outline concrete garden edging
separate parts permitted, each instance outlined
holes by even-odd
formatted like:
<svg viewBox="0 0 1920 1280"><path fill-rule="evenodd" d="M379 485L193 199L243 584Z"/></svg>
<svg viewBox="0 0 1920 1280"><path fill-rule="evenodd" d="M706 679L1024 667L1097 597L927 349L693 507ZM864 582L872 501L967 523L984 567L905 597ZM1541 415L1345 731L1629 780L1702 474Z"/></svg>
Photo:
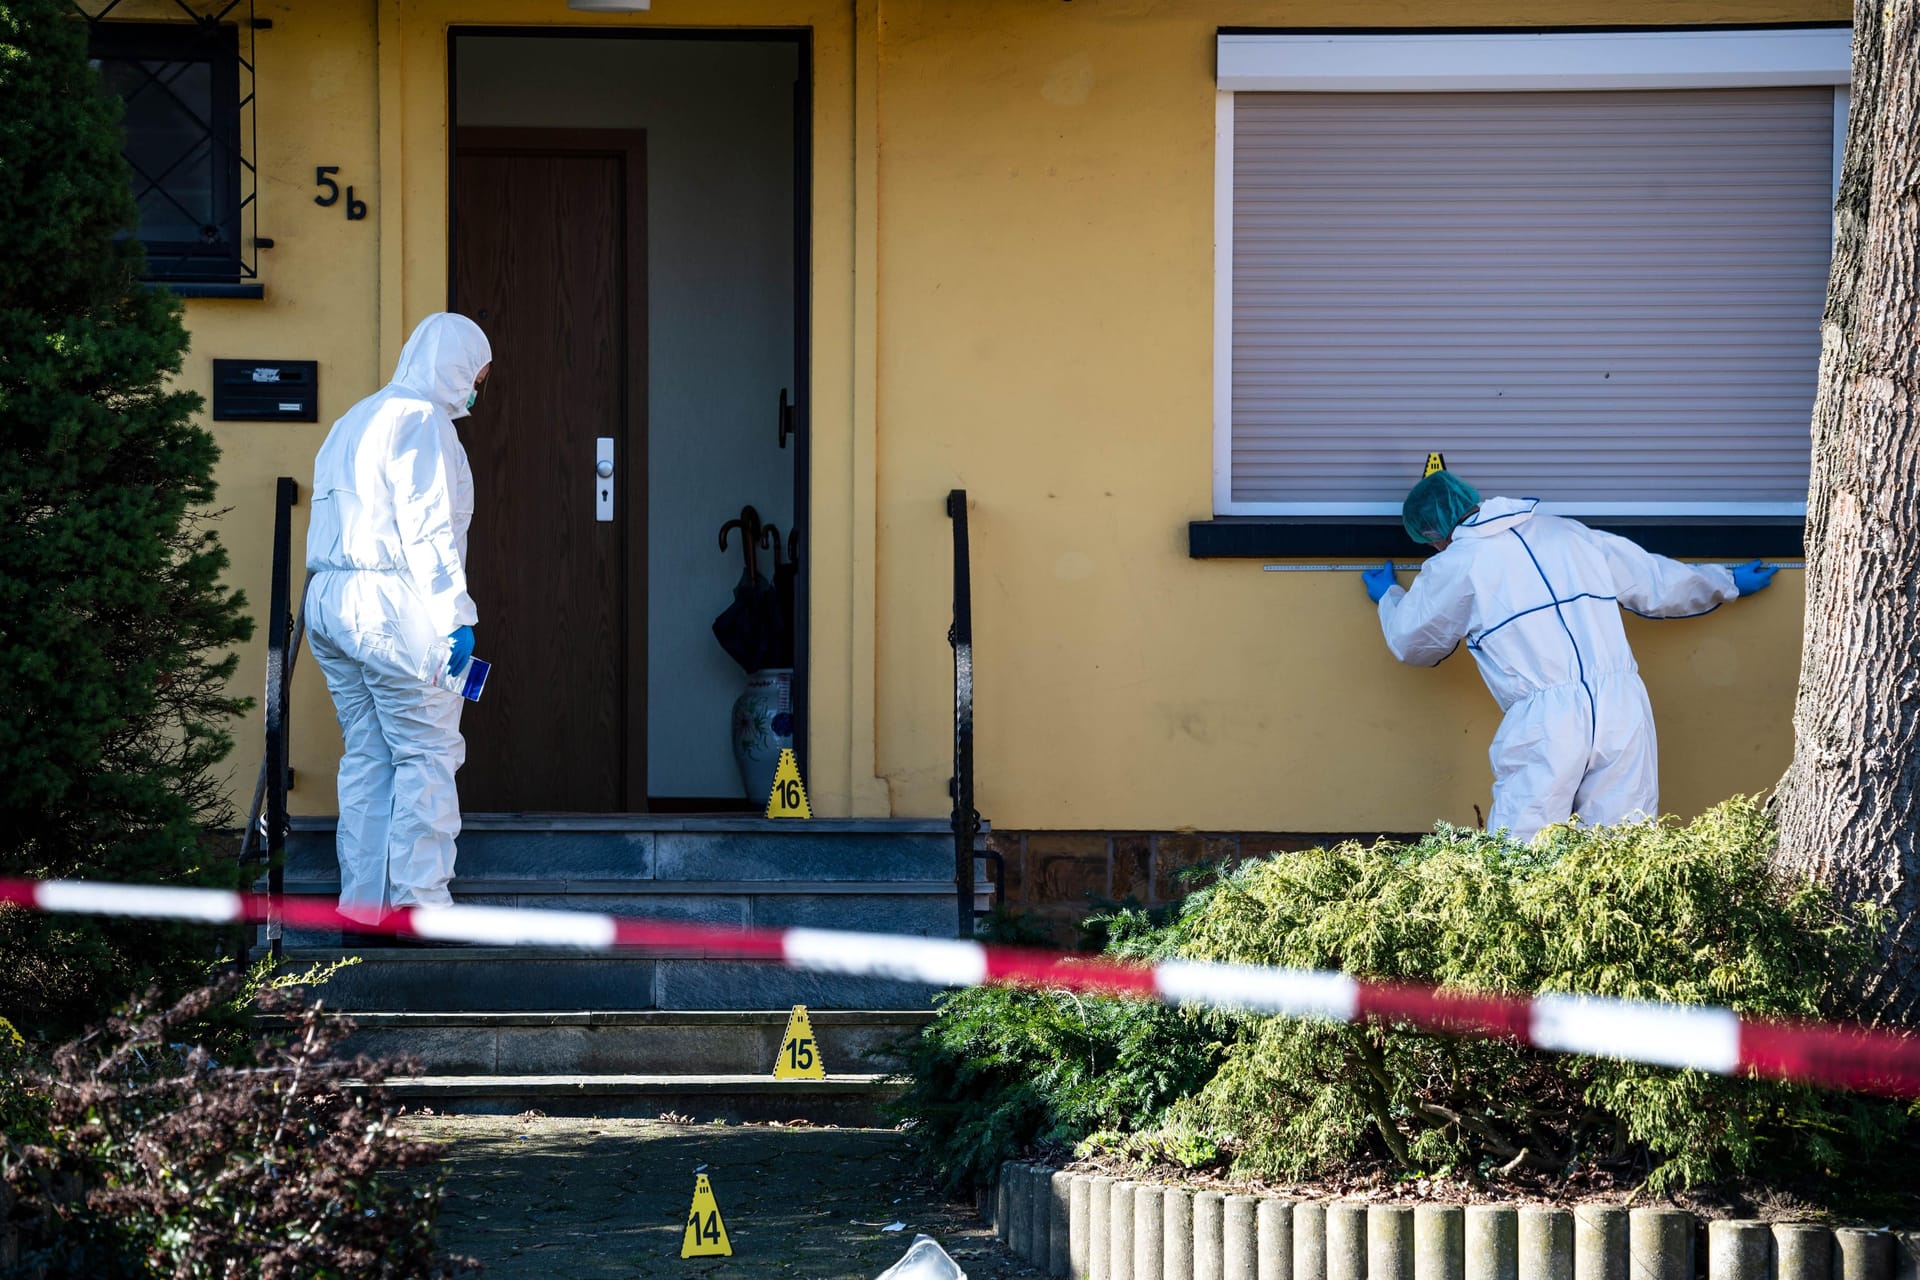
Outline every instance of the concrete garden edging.
<svg viewBox="0 0 1920 1280"><path fill-rule="evenodd" d="M1708 1280L1920 1280L1920 1232L1701 1219L1681 1209L1607 1206L1372 1204L1349 1200L1313 1201L1204 1191L1007 1161L980 1208L1007 1248L1050 1275L1077 1280L1691 1280L1703 1271Z"/></svg>

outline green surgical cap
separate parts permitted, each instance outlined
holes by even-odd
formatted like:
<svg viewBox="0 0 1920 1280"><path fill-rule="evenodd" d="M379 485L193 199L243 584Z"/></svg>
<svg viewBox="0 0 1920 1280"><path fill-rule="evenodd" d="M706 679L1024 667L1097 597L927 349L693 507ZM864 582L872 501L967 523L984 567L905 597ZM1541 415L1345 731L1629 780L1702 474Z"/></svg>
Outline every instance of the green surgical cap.
<svg viewBox="0 0 1920 1280"><path fill-rule="evenodd" d="M1450 537L1454 529L1482 500L1474 487L1443 469L1424 478L1411 489L1403 505L1403 524L1415 542L1430 543Z"/></svg>

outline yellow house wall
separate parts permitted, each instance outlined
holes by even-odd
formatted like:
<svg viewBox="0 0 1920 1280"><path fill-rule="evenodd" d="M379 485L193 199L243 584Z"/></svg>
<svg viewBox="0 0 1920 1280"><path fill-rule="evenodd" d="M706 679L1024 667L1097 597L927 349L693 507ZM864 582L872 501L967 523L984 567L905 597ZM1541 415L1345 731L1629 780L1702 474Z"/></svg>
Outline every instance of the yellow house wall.
<svg viewBox="0 0 1920 1280"><path fill-rule="evenodd" d="M981 811L1003 829L1420 830L1439 818L1468 824L1487 803L1495 707L1464 656L1430 672L1393 662L1355 574L1263 574L1259 561L1190 561L1185 523L1211 514L1215 33L1220 26L1552 26L1845 19L1840 4L1322 0L1291 4L1110 0L1038 5L1030 0L888 0L881 39L879 763L899 812L944 812L950 675L943 645L948 527L939 501L951 485L971 493ZM1769 787L1788 761L1801 606L1798 575L1786 575L1774 592L1700 621L1632 626L1662 730L1666 806L1688 814L1735 791Z"/></svg>
<svg viewBox="0 0 1920 1280"><path fill-rule="evenodd" d="M1259 562L1189 560L1185 523L1211 514L1214 38L1218 26L1587 25L1843 20L1847 9L1829 0L1660 3L1230 3L1195 0L656 0L652 12L616 18L570 12L559 0L262 0L260 120L264 302L193 302L189 382L204 388L210 356L310 357L322 361L321 426L217 425L233 577L264 614L273 476L306 477L325 425L384 378L408 328L446 300L446 38L448 25L811 27L814 36L813 801L822 814L943 814L951 760L948 488L972 493L980 810L1002 828L1415 829L1485 807L1494 708L1464 657L1424 672L1391 661L1354 575L1263 575ZM1775 591L1696 622L1629 625L1661 721L1666 805L1690 813L1734 791L1766 788L1786 764L1801 607L1798 574L1783 574ZM337 741L325 692L308 661L294 691L295 811L330 812ZM373 209L360 224L311 204L313 166L336 163ZM258 716L242 727L234 771L250 786L259 744ZM262 643L244 653L240 684L261 688Z"/></svg>
<svg viewBox="0 0 1920 1280"><path fill-rule="evenodd" d="M192 300L186 305L192 343L182 382L210 398L213 358L316 359L320 364L319 424L207 423L221 445L218 503L224 511L221 536L234 564L228 580L245 591L257 626L254 641L241 650L236 685L258 701L265 684L265 648L275 479L288 474L300 482L302 498L293 515L296 576L305 537L305 497L315 454L331 421L383 380L375 306L380 248L376 221L347 222L342 203L326 209L313 205L315 166L340 165L339 181L377 206L378 93L371 6L257 1L255 15L275 24L254 38L259 77L256 161L260 169L258 234L276 242L258 255L266 296L261 300ZM291 716L296 787L289 800L299 812L333 812L332 779L340 745L327 696L309 656L296 684ZM246 804L261 762L262 716L259 708L234 730L238 746L229 762L238 804ZM172 5L148 5L156 17L178 16ZM128 7L125 16L149 16Z"/></svg>

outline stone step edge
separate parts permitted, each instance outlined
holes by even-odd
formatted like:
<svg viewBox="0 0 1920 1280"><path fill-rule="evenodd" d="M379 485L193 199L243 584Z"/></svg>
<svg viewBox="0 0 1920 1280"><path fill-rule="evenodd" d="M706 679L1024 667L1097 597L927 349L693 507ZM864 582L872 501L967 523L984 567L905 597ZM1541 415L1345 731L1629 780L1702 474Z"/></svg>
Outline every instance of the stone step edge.
<svg viewBox="0 0 1920 1280"><path fill-rule="evenodd" d="M639 1096L660 1095L699 1096L890 1096L903 1092L905 1084L885 1073L830 1075L823 1079L780 1080L769 1075L697 1074L680 1076L651 1074L567 1075L445 1075L389 1078L382 1087L398 1099L480 1097L507 1095L518 1097Z"/></svg>
<svg viewBox="0 0 1920 1280"><path fill-rule="evenodd" d="M791 1010L733 1011L618 1010L470 1012L343 1011L328 1009L326 1015L351 1020L360 1029L518 1028L522 1027L595 1028L659 1027L663 1028L762 1027L783 1028L791 1015ZM816 1027L918 1027L930 1024L937 1015L934 1010L832 1010L808 1006L809 1021ZM255 1017L256 1026L271 1027L289 1026L296 1020L292 1016L267 1014Z"/></svg>
<svg viewBox="0 0 1920 1280"><path fill-rule="evenodd" d="M953 841L951 818L915 819L769 819L746 814L735 816L683 817L643 814L551 814L463 813L462 830L531 834L561 833L786 835L804 838L859 837L871 840L938 837ZM304 836L333 834L338 819L329 815L296 815L288 819L291 833ZM983 818L980 831L990 830Z"/></svg>
<svg viewBox="0 0 1920 1280"><path fill-rule="evenodd" d="M712 896L953 896L957 891L954 881L928 880L895 881L860 879L797 881L789 880L734 880L712 881L660 879L649 877L581 879L564 880L508 877L464 878L456 876L448 885L453 895L532 895L625 897ZM338 879L288 879L284 884L284 893L302 896L338 896L340 885ZM267 881L261 877L254 885L257 892L267 892Z"/></svg>
<svg viewBox="0 0 1920 1280"><path fill-rule="evenodd" d="M1678 1208L1507 1202L1487 1205L1395 1204L1207 1190L1008 1161L980 1198L980 1214L1012 1252L1053 1276L1107 1275L1107 1259L1161 1261L1168 1274L1219 1276L1287 1273L1406 1280L1418 1276L1634 1276L1649 1280L1679 1280L1703 1274L1725 1280L1902 1280L1920 1274L1920 1231L1704 1218Z"/></svg>
<svg viewBox="0 0 1920 1280"><path fill-rule="evenodd" d="M282 951L282 967L301 967L359 956L364 964L390 964L512 962L589 963L596 965L651 963L666 960L694 960L748 964L779 969L779 963L765 958L744 956L732 951L721 952L697 948L671 949L649 949L646 953L596 950L592 948L448 946L418 947L354 947L317 945L288 945Z"/></svg>

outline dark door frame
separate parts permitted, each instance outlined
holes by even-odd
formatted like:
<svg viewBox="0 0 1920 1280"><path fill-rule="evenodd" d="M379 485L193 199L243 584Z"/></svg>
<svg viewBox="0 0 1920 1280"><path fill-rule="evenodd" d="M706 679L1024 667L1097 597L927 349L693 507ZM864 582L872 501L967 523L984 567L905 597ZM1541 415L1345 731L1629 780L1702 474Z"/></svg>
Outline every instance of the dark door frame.
<svg viewBox="0 0 1920 1280"><path fill-rule="evenodd" d="M626 606L622 620L625 677L622 788L626 810L645 812L648 793L648 527L644 504L635 512L631 496L648 492L648 419L649 395L646 216L647 204L646 134L643 130L456 127L448 154L457 161L458 154L618 156L623 164L627 217L622 254L624 261L624 331L625 377L621 391L624 432L616 468L616 514L627 513L623 553ZM449 186L449 308L456 311L458 229L452 223L452 210L457 207L457 188Z"/></svg>
<svg viewBox="0 0 1920 1280"><path fill-rule="evenodd" d="M804 777L809 761L810 696L811 462L812 250L814 53L811 27L619 28L457 25L447 28L447 121L452 136L448 150L448 281L450 309L455 275L453 255L458 241L454 215L459 127L458 54L462 38L654 40L793 44L796 49L794 172L794 298L796 470L792 531L797 534L800 553L795 596L797 604L795 663L792 688L795 752ZM639 734L643 769L647 733L643 718ZM646 803L645 772L637 795ZM638 670L646 674L646 655L642 653ZM776 430L770 414L767 431ZM639 705L644 716L644 687Z"/></svg>

